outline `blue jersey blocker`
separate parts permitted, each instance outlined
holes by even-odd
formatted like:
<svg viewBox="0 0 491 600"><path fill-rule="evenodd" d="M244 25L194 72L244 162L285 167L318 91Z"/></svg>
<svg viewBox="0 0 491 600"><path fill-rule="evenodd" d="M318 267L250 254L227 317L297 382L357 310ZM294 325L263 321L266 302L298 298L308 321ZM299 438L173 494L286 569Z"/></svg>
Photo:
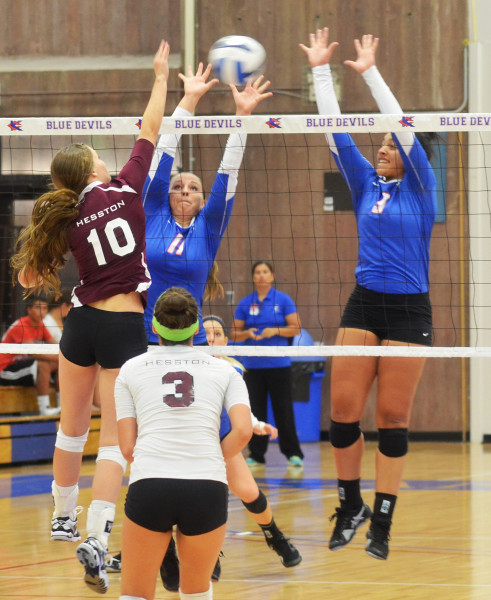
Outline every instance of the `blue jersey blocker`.
<svg viewBox="0 0 491 600"><path fill-rule="evenodd" d="M338 154L332 152L336 162L350 189L357 221L359 241L358 262L355 272L357 283L373 291L394 294L415 294L429 292L429 252L431 235L436 213L436 179L428 158L419 141L415 139L409 154L405 153L397 138L397 134L391 134L401 154L405 172L403 179L387 181L378 175L374 167L362 156L349 134L333 134Z"/></svg>
<svg viewBox="0 0 491 600"><path fill-rule="evenodd" d="M169 187L174 157L164 153L154 177L148 178L145 184L143 195L146 219L147 243L147 261L152 280L148 293L148 302L144 317L148 340L157 342L157 337L152 331L151 321L156 300L165 289L174 286L179 286L188 290L196 299L199 309L199 330L194 339L195 344L206 343L206 334L202 325L202 310L203 298L209 273L215 259L220 243L230 219L234 198L226 199L229 174L218 173L208 199L206 203L189 227L183 228L172 217L169 200Z"/></svg>

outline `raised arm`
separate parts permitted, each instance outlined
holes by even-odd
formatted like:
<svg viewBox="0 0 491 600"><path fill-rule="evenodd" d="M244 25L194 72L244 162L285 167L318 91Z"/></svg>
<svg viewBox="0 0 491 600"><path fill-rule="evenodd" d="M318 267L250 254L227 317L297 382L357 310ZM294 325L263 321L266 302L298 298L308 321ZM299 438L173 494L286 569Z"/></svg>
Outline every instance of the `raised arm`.
<svg viewBox="0 0 491 600"><path fill-rule="evenodd" d="M138 139L146 139L155 145L160 127L165 108L167 89L167 83L169 72L168 59L170 50L168 42L162 41L156 54L153 63L155 75L155 79L150 98L142 118L140 134Z"/></svg>
<svg viewBox="0 0 491 600"><path fill-rule="evenodd" d="M305 52L312 68L313 79L317 106L320 115L333 115L342 114L335 92L330 66L330 62L338 43L336 42L329 43L329 28L324 28L310 34L310 47L300 44L300 48ZM357 188L357 176L371 166L358 150L349 134L335 134L327 133L325 137L336 162L352 193L354 202L356 202Z"/></svg>
<svg viewBox="0 0 491 600"><path fill-rule="evenodd" d="M29 266L24 266L18 274L18 281L22 287L27 289L34 288L38 286L42 285L42 279L39 274L36 270Z"/></svg>
<svg viewBox="0 0 491 600"><path fill-rule="evenodd" d="M300 44L298 45L306 54L312 69L316 99L319 114L341 114L341 112L334 88L330 66L330 62L335 50L339 44L336 42L329 43L329 29L326 27L315 32L309 35L310 43L310 47ZM328 135L328 143L332 147L332 138Z"/></svg>
<svg viewBox="0 0 491 600"><path fill-rule="evenodd" d="M225 231L232 211L238 180L238 175L246 145L247 137L246 133L233 133L228 138L221 163L207 203L203 210L209 225L216 236L221 237ZM270 81L263 82L263 76L260 76L255 82L248 83L241 92L234 85L230 85L236 107L236 116L249 116L261 101L272 96L271 92L266 91L270 84Z"/></svg>
<svg viewBox="0 0 491 600"><path fill-rule="evenodd" d="M344 64L361 74L369 88L372 95L381 113L388 114L404 114L401 106L378 70L376 64L376 54L379 43L379 39L370 34L362 35L361 40L355 39L354 44L357 55L356 61L347 60ZM409 154L414 142L415 137L413 133L408 131L398 133L397 137L406 154Z"/></svg>
<svg viewBox="0 0 491 600"><path fill-rule="evenodd" d="M207 93L212 87L218 83L218 79L215 78L209 81L206 81L210 75L212 67L210 63L203 71L203 63L200 62L195 75L192 69L189 65L187 76L181 73L178 76L184 84L184 95L178 106L190 113L193 113L199 101L205 93Z"/></svg>
<svg viewBox="0 0 491 600"><path fill-rule="evenodd" d="M231 180L227 187L227 200L235 193L237 182L238 171L240 167L244 152L247 138L246 134L231 134L228 138L223 157L218 172L228 174ZM236 105L236 116L245 116L250 115L260 102L274 94L266 91L270 84L270 81L263 82L263 76L261 76L252 83L248 83L242 91L239 91L235 85L231 84L234 101Z"/></svg>
<svg viewBox="0 0 491 600"><path fill-rule="evenodd" d="M167 205L169 186L172 168L181 134L162 134L159 139L154 153L147 180L145 184L143 197L146 214L155 214ZM188 75L181 74L177 75L184 82L184 95L172 116L176 118L185 118L191 116L202 96L217 83L218 79L207 80L211 71L211 64L203 71L203 64L200 63L195 75L190 67L188 67Z"/></svg>
<svg viewBox="0 0 491 600"><path fill-rule="evenodd" d="M384 80L376 67L376 53L379 43L379 39L370 34L362 35L361 40L355 39L354 44L357 55L356 61L347 60L344 64L361 74L368 86L375 100L380 111L387 114L395 114L402 113L402 109L397 100Z"/></svg>
<svg viewBox="0 0 491 600"><path fill-rule="evenodd" d="M200 62L195 75L190 67L188 67L188 76L181 73L178 76L184 84L184 95L173 113L174 117L181 117L191 116L195 109L199 101L207 91L217 83L218 79L207 80L211 72L211 64L203 72L203 64ZM174 157L180 136L175 134L169 134L161 136L157 146L159 152L154 158L150 172L155 172L159 163L158 158L164 152Z"/></svg>

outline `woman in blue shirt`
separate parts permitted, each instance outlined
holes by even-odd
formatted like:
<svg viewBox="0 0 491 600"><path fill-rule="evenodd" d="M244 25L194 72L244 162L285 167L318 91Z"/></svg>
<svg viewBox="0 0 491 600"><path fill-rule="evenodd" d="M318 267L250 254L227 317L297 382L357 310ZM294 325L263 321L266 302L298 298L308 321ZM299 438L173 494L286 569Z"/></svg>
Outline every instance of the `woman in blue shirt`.
<svg viewBox="0 0 491 600"><path fill-rule="evenodd" d="M272 265L264 261L258 261L251 267L255 291L240 301L235 312L231 338L235 341L254 346L288 346L288 339L300 333L301 328L299 316L293 300L286 294L278 291L273 287L274 273ZM252 411L260 421L267 421L267 399L269 394L276 425L278 429L280 450L287 458L290 465L299 467L303 466L303 456L296 430L291 389L291 359L286 356L271 357L257 356L246 356L241 361L246 369L244 377L249 393ZM268 444L268 436L258 436L254 434L249 444L250 455L247 461L250 466L264 463Z"/></svg>
<svg viewBox="0 0 491 600"><path fill-rule="evenodd" d="M429 296L429 247L436 209L436 180L430 163L432 134L413 134L410 129L400 133L386 133L377 154L377 162L375 168L363 157L348 134L326 134L327 140L337 165L350 189L357 221L359 246L355 288L346 306L336 341L338 345L382 345L407 346L432 344L432 314ZM389 533L408 448L408 427L411 407L426 359L407 357L337 357L332 360L330 439L337 469L340 506L335 511L336 524L329 544L330 550L337 550L348 543L362 524L371 518L366 551L372 557L383 560L387 559ZM336 98L329 64L337 43L328 44L328 28L310 34L310 47L300 44L312 66L319 114L341 114ZM360 491L361 465L365 442L359 425L374 378L378 380L376 417L379 439L376 461L376 491L373 511L363 502ZM361 40L355 40L357 60L344 62L363 76L381 112L389 114L403 114L401 108L375 66L375 55L379 40L371 35L364 35Z"/></svg>

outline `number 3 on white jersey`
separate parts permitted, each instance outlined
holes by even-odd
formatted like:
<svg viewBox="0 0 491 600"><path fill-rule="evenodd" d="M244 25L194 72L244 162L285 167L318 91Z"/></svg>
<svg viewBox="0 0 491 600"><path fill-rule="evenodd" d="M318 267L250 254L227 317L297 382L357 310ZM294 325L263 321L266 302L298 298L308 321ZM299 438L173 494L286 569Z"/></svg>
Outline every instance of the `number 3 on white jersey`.
<svg viewBox="0 0 491 600"><path fill-rule="evenodd" d="M121 218L117 218L108 222L104 229L104 233L113 253L118 256L124 256L130 254L137 245L130 227L127 221ZM87 240L93 247L98 265L102 266L107 264L97 230L95 228L91 230ZM120 245L115 233L116 228L122 231L126 242L124 245Z"/></svg>
<svg viewBox="0 0 491 600"><path fill-rule="evenodd" d="M387 203L391 196L391 194L387 192L382 192L382 199L378 200L374 206L372 207L372 211L370 211L374 214L382 214L383 211Z"/></svg>

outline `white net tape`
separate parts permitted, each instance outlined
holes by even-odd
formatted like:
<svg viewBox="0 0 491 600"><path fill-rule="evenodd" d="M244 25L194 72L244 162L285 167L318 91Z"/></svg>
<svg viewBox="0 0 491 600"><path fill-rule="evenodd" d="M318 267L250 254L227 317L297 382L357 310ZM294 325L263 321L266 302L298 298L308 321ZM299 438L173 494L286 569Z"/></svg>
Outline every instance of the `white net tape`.
<svg viewBox="0 0 491 600"><path fill-rule="evenodd" d="M221 117L189 117L182 119L167 117L162 120L161 133L198 134L213 134L248 133L252 134L339 133L384 133L388 131L398 132L410 129L411 131L454 132L470 131L481 132L491 131L491 113L415 113L403 116L391 114L311 115L257 115L242 117L233 116ZM2 135L13 136L48 135L128 135L139 131L140 117L77 117L57 118L28 118L18 119L0 118L0 131Z"/></svg>
<svg viewBox="0 0 491 600"><path fill-rule="evenodd" d="M313 346L218 346L213 347L199 346L199 350L218 356L224 355L233 356L275 356L308 357L350 356L379 356L453 358L463 357L467 358L480 357L491 357L491 347L440 347L406 346L351 346L315 345ZM57 354L59 345L52 344L2 344L2 353L17 354Z"/></svg>

